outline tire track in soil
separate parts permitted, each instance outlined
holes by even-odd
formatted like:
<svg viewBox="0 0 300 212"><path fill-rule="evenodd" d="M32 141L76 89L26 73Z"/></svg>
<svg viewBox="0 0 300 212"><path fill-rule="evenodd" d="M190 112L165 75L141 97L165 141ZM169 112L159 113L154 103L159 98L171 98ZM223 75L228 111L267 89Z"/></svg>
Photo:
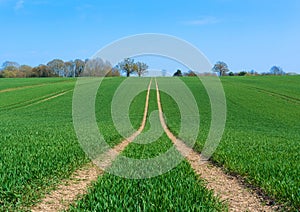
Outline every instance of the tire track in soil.
<svg viewBox="0 0 300 212"><path fill-rule="evenodd" d="M46 197L38 204L31 208L31 212L41 212L39 211L48 212L66 210L68 209L69 205L86 193L88 189L94 181L96 181L98 177L104 173L105 168L109 167L114 159L142 132L145 126L147 118L149 101L150 90L152 81L152 78L148 86L143 119L138 131L137 131L110 150L99 157L106 160L96 160L88 164L76 171L71 175L70 179L63 180L61 185L59 185L57 189L46 195ZM97 165L96 167L95 162ZM100 170L99 165L101 168Z"/></svg>
<svg viewBox="0 0 300 212"><path fill-rule="evenodd" d="M72 88L71 90L65 91L64 91L53 96L47 97L49 98L42 99L36 102L34 102L28 105L23 106L20 108L24 108L32 106L38 104L45 102L58 97L67 94L65 93L69 93L72 89L73 90Z"/></svg>
<svg viewBox="0 0 300 212"><path fill-rule="evenodd" d="M33 85L28 85L16 87L10 88L8 88L0 90L0 93L4 93L14 91L21 90L29 88L40 87L53 84L58 83L62 83L68 81L66 80L61 80L63 81L58 81L54 82L44 83Z"/></svg>
<svg viewBox="0 0 300 212"><path fill-rule="evenodd" d="M28 100L21 102L16 103L2 107L0 107L0 110L10 110L24 108L37 104L50 100L63 95L73 90L74 89L70 89L68 90L64 90L57 92L56 92L49 94L36 98L29 100Z"/></svg>
<svg viewBox="0 0 300 212"><path fill-rule="evenodd" d="M224 203L228 204L229 211L274 211L270 206L266 206L262 205L261 198L247 190L247 189L236 177L228 175L223 172L221 168L215 166L210 162L201 158L201 155L188 146L182 141L176 138L172 132L168 128L164 118L162 109L161 104L158 84L156 80L155 80L157 96L157 101L159 112L159 116L161 124L164 130L167 135L171 140L177 149L188 161L196 173L199 176L206 181L208 189L213 190L214 194L221 199Z"/></svg>

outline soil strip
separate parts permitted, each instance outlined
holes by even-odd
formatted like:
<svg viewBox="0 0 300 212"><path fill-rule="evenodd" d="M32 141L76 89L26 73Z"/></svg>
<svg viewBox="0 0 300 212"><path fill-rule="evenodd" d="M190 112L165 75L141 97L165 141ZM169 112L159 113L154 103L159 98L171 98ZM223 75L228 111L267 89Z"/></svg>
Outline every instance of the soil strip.
<svg viewBox="0 0 300 212"><path fill-rule="evenodd" d="M46 212L59 211L68 209L69 205L81 196L86 194L87 190L92 183L97 180L98 176L103 174L105 169L110 166L112 162L126 147L131 142L142 132L145 126L147 118L149 101L150 90L152 81L152 78L149 84L146 98L145 103L145 107L143 119L138 131L137 131L117 145L112 149L111 149L102 156L99 157L106 160L102 161L97 160L92 163L87 164L85 167L78 170L73 173L70 179L64 180L60 186L49 194L38 204L31 209L31 211L36 212L41 211ZM53 96L49 99L54 98ZM59 95L63 95L63 93Z"/></svg>
<svg viewBox="0 0 300 212"><path fill-rule="evenodd" d="M73 202L77 198L81 195L84 195L89 187L93 181L97 180L98 176L104 172L91 162L84 167L74 172L70 178L66 180L63 180L56 190L54 190L49 194L37 205L30 209L33 212L38 212L42 211L45 212L60 211L68 208L69 204Z"/></svg>
<svg viewBox="0 0 300 212"><path fill-rule="evenodd" d="M179 139L170 131L165 122L161 105L160 98L159 90L157 81L155 79L156 87L158 108L159 110L159 117L163 128L168 137L170 138L179 152L187 159L191 166L194 170L200 177L206 181L207 185L206 187L210 190L213 190L214 194L222 200L226 204L228 204L229 211L273 211L271 207L262 205L261 198L247 189L236 177L228 175L223 172L221 168L215 166L210 162L206 160L202 160L201 155L193 150L193 149L187 146L184 142Z"/></svg>
<svg viewBox="0 0 300 212"><path fill-rule="evenodd" d="M110 149L106 152L93 161L93 163L97 164L98 166L99 167L104 170L109 167L110 167L112 163L115 159L128 145L129 144L143 131L146 123L148 111L149 100L151 84L152 84L152 78L148 86L146 99L144 113L142 122L138 130L129 137L124 140L119 144L114 147L115 148Z"/></svg>

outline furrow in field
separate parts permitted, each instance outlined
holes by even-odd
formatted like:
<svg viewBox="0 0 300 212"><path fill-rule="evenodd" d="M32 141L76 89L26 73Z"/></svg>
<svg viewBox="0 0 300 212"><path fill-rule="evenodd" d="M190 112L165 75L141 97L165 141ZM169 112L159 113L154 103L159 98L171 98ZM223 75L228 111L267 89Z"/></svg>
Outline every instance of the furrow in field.
<svg viewBox="0 0 300 212"><path fill-rule="evenodd" d="M45 98L39 101L26 105L23 107L27 107L38 104L45 102L58 97L66 94L67 93L68 93L73 89L66 91L64 91L54 95L47 98Z"/></svg>
<svg viewBox="0 0 300 212"><path fill-rule="evenodd" d="M191 148L187 146L184 142L178 139L174 135L169 129L164 119L160 98L159 89L157 81L156 82L157 101L159 112L159 116L161 124L165 132L174 144L179 152L187 159L196 173L207 182L207 188L213 190L223 201L228 202L230 212L231 211L272 211L272 208L267 206L263 206L259 197L254 194L250 193L239 181L236 177L230 176L224 173L220 168L216 167L209 162L201 159L201 155L196 152Z"/></svg>
<svg viewBox="0 0 300 212"><path fill-rule="evenodd" d="M279 98L287 101L293 103L300 104L300 98L295 97L295 96L288 95L281 93L273 91L275 90L271 90L268 88L269 89L264 88L251 85L245 84L244 86L251 89L255 89L257 91L261 93L267 94L274 97L278 97Z"/></svg>
<svg viewBox="0 0 300 212"><path fill-rule="evenodd" d="M300 104L300 99L298 98L293 97L286 95L278 93L264 89L260 88L254 87L256 90L262 93L263 93L276 97L280 98L293 103Z"/></svg>
<svg viewBox="0 0 300 212"><path fill-rule="evenodd" d="M14 91L21 90L29 88L32 88L45 86L50 84L59 83L63 83L67 81L68 80L64 80L56 82L44 83L33 85L29 85L17 87L2 89L4 90L0 90L0 93L4 93Z"/></svg>
<svg viewBox="0 0 300 212"><path fill-rule="evenodd" d="M38 98L33 99L26 101L21 102L9 105L4 107L0 107L0 109L6 109L4 110L14 109L25 108L34 105L42 103L52 99L56 98L65 94L73 90L74 89L70 89L68 90L64 90L59 92L55 92Z"/></svg>
<svg viewBox="0 0 300 212"><path fill-rule="evenodd" d="M150 90L151 86L152 80L151 80L148 86L146 99L145 104L144 114L143 117L142 122L138 130L130 136L124 140L119 144L112 149L109 150L102 155L99 156L98 159L94 160L93 162L99 166L100 168L105 170L107 167L111 166L112 163L115 159L128 145L129 144L143 131L146 123L148 111L149 101Z"/></svg>
<svg viewBox="0 0 300 212"><path fill-rule="evenodd" d="M31 209L33 212L37 211L41 211L46 212L63 210L67 209L70 204L77 198L87 192L87 188L98 178L98 176L104 173L105 168L109 167L113 161L143 130L145 126L147 118L149 101L150 90L151 86L152 80L151 80L148 87L147 94L145 102L145 106L143 119L141 124L138 130L130 136L117 145L112 149L100 156L101 160L96 160L86 166L85 168L75 171L69 180L63 181L61 185L55 190L44 198L41 203L40 203ZM97 164L97 166L94 165Z"/></svg>

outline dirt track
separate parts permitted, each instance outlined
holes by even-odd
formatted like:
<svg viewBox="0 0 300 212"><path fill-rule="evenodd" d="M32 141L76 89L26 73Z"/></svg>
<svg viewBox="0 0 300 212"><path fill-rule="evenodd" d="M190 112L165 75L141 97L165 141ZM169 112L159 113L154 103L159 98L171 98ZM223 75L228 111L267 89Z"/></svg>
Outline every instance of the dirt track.
<svg viewBox="0 0 300 212"><path fill-rule="evenodd" d="M261 202L258 196L254 194L249 192L235 177L227 175L219 168L214 166L208 161L204 161L201 159L201 155L189 147L182 141L176 138L173 134L168 128L164 119L163 113L161 105L160 98L159 89L157 81L156 82L157 102L159 111L160 121L165 132L169 138L170 138L177 149L189 162L196 173L207 182L207 188L213 190L216 196L220 196L220 199L228 203L229 209L231 211L273 211L270 207L266 206L262 206Z"/></svg>
<svg viewBox="0 0 300 212"><path fill-rule="evenodd" d="M124 140L119 144L112 149L105 153L106 154L99 157L101 158L105 158L105 161L97 161L97 160L74 172L69 180L64 180L60 186L55 190L46 196L41 202L31 209L34 212L42 211L45 212L58 211L67 209L69 205L73 202L81 195L85 194L88 188L92 183L92 182L97 180L98 176L104 173L105 168L109 167L114 159L142 132L145 126L147 118L150 91L152 80L151 80L148 87L145 105L144 114L142 122L138 131L133 134L129 137ZM46 101L57 96L54 96L42 101ZM61 95L66 93L62 93ZM97 164L98 166L94 165Z"/></svg>
<svg viewBox="0 0 300 212"><path fill-rule="evenodd" d="M241 184L237 178L226 174L219 168L214 166L210 162L201 160L201 155L186 145L180 140L176 138L168 128L164 119L160 99L159 88L156 80L157 103L158 105L161 124L165 132L172 141L180 153L187 159L191 166L198 175L207 182L207 188L213 190L216 196L229 205L228 206L230 211L273 211L271 207L262 205L260 198ZM73 202L79 196L84 194L93 181L95 181L99 175L103 174L103 171L95 165L89 164L86 168L76 171L69 180L65 180L58 188L43 199L41 203L32 208L32 211L55 211L67 209L69 204ZM138 131L123 141L112 149L105 153L105 157L107 160L99 162L100 161L93 161L99 166L104 169L110 166L112 162L128 145L131 142L142 132L145 126L148 110L149 95L150 91L151 83L150 81L148 88L143 120Z"/></svg>

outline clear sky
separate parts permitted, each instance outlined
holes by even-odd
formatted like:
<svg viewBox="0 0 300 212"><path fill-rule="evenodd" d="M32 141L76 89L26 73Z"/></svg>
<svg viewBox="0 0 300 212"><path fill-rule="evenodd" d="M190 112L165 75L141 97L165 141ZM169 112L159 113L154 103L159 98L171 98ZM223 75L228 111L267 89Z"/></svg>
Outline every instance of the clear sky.
<svg viewBox="0 0 300 212"><path fill-rule="evenodd" d="M249 70L253 69L260 72L268 71L274 65L280 66L287 72L300 72L300 0L182 0L130 0L122 1L108 0L104 1L88 0L0 0L0 64L7 60L15 61L21 64L28 64L32 66L47 62L55 58L60 58L64 60L69 60L78 58L83 59L88 58L105 45L125 36L143 33L162 33L179 37L193 44L198 48L214 63L220 60L226 62L232 71Z"/></svg>

